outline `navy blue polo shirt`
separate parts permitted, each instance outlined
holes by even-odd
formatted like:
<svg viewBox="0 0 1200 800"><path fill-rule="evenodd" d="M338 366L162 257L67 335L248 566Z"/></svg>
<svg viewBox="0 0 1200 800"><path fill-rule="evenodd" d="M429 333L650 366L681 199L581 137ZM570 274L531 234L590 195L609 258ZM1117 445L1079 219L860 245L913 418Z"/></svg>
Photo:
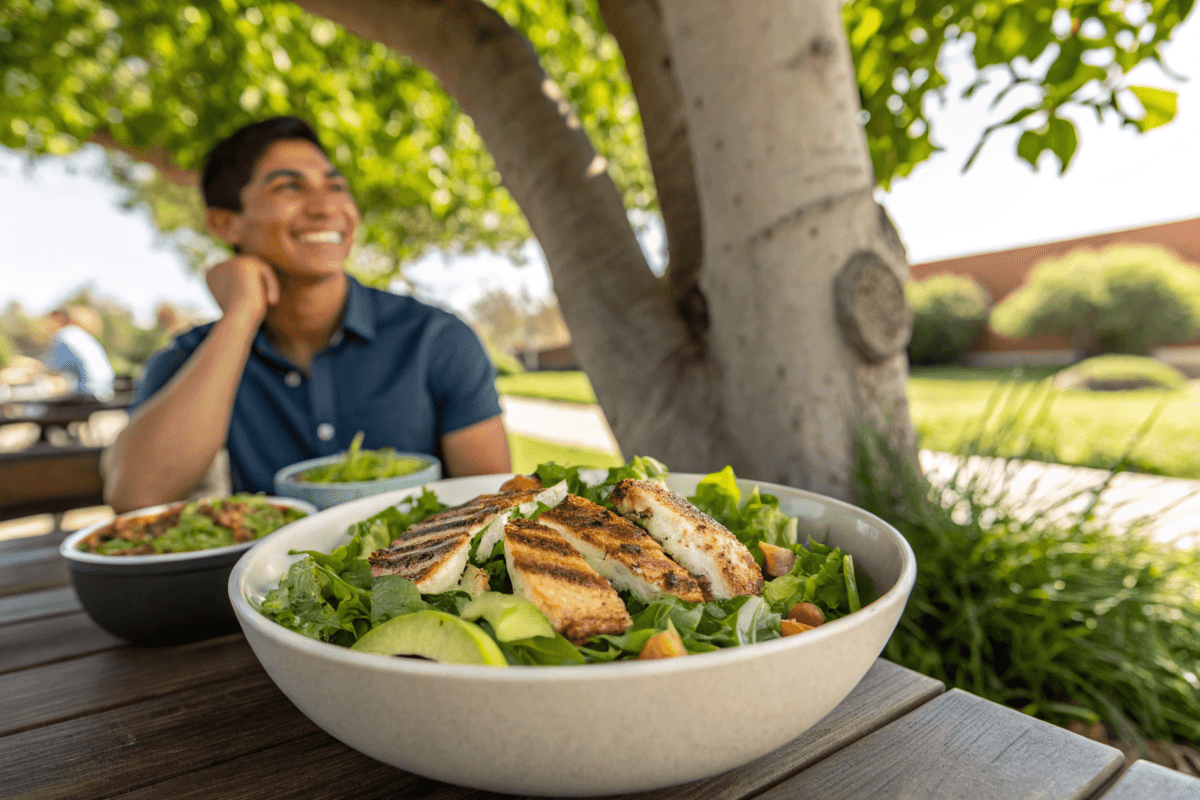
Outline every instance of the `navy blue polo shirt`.
<svg viewBox="0 0 1200 800"><path fill-rule="evenodd" d="M347 304L340 330L334 333L327 348L315 356L306 377L272 347L262 329L258 332L237 392L227 437L234 491L272 492L274 472L295 462L345 451L358 430L364 431L364 449L385 447L440 456L440 436L496 416L501 412L495 386L495 370L475 334L466 324L451 314L407 297L365 287L350 277ZM166 384L205 339L214 322L183 334L148 360L130 412Z"/></svg>

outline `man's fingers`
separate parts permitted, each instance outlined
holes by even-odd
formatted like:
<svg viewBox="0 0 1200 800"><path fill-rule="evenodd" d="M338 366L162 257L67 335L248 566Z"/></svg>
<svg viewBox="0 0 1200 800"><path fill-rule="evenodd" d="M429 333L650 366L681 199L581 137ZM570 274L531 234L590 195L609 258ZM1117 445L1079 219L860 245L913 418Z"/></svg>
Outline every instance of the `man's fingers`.
<svg viewBox="0 0 1200 800"><path fill-rule="evenodd" d="M280 296L280 284L278 276L274 268L268 264L259 270L265 292L265 296L267 305L272 306L278 303Z"/></svg>

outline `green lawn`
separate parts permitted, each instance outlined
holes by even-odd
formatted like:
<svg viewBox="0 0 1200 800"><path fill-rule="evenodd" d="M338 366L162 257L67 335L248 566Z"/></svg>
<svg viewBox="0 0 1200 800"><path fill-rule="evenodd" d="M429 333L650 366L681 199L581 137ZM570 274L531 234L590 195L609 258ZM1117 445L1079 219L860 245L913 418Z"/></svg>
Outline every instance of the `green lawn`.
<svg viewBox="0 0 1200 800"><path fill-rule="evenodd" d="M520 473L531 473L539 463L554 461L560 464L599 467L621 466L625 461L618 455L582 448L548 442L510 433L508 438L514 471Z"/></svg>
<svg viewBox="0 0 1200 800"><path fill-rule="evenodd" d="M593 404L597 402L593 389L585 373L581 371L566 371L562 372L530 372L498 377L497 388L500 394L583 404Z"/></svg>
<svg viewBox="0 0 1200 800"><path fill-rule="evenodd" d="M911 413L923 448L955 452L971 452L974 443L983 454L1020 455L1068 464L1106 468L1112 466L1124 455L1141 428L1159 414L1131 453L1129 467L1139 471L1200 480L1200 394L1189 389L1110 392L1055 391L1041 380L1055 371L1041 367L1013 377L1008 370L914 369L908 385Z"/></svg>

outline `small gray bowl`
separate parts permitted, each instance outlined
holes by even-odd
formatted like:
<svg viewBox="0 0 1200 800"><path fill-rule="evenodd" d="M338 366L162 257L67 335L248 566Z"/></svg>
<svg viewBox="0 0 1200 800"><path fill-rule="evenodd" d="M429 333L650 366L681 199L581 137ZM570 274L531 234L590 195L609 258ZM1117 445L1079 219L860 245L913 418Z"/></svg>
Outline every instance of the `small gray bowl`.
<svg viewBox="0 0 1200 800"><path fill-rule="evenodd" d="M344 453L302 461L283 468L275 474L273 485L277 495L305 500L322 510L354 500L396 490L425 485L441 478L441 464L439 459L429 454L412 452L397 452L396 456L417 458L428 462L426 467L411 474L369 481L330 483L314 483L298 480L297 476L311 469L331 464L343 458Z"/></svg>
<svg viewBox="0 0 1200 800"><path fill-rule="evenodd" d="M122 556L97 554L78 549L80 542L93 532L110 524L110 519L89 526L69 536L60 544L60 552L67 561L72 583L84 609L94 622L109 633L132 644L144 646L162 646L198 640L236 631L239 626L228 597L227 583L235 563L254 545L268 537L225 547L179 553ZM311 515L318 511L311 503L293 498L265 497L272 504L294 508ZM120 516L127 518L157 514L177 504L171 503L138 510Z"/></svg>

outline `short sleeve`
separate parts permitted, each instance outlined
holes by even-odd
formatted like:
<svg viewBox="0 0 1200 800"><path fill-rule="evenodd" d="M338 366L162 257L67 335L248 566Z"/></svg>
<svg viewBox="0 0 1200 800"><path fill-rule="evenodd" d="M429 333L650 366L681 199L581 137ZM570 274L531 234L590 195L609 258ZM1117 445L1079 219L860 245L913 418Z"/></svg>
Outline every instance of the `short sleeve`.
<svg viewBox="0 0 1200 800"><path fill-rule="evenodd" d="M474 333L463 321L448 315L431 342L429 383L437 409L439 436L500 415L501 411L495 385L496 372L482 345Z"/></svg>
<svg viewBox="0 0 1200 800"><path fill-rule="evenodd" d="M187 346L177 338L171 345L155 353L146 363L141 377L137 383L133 400L127 410L131 414L166 384L186 362L196 348Z"/></svg>

